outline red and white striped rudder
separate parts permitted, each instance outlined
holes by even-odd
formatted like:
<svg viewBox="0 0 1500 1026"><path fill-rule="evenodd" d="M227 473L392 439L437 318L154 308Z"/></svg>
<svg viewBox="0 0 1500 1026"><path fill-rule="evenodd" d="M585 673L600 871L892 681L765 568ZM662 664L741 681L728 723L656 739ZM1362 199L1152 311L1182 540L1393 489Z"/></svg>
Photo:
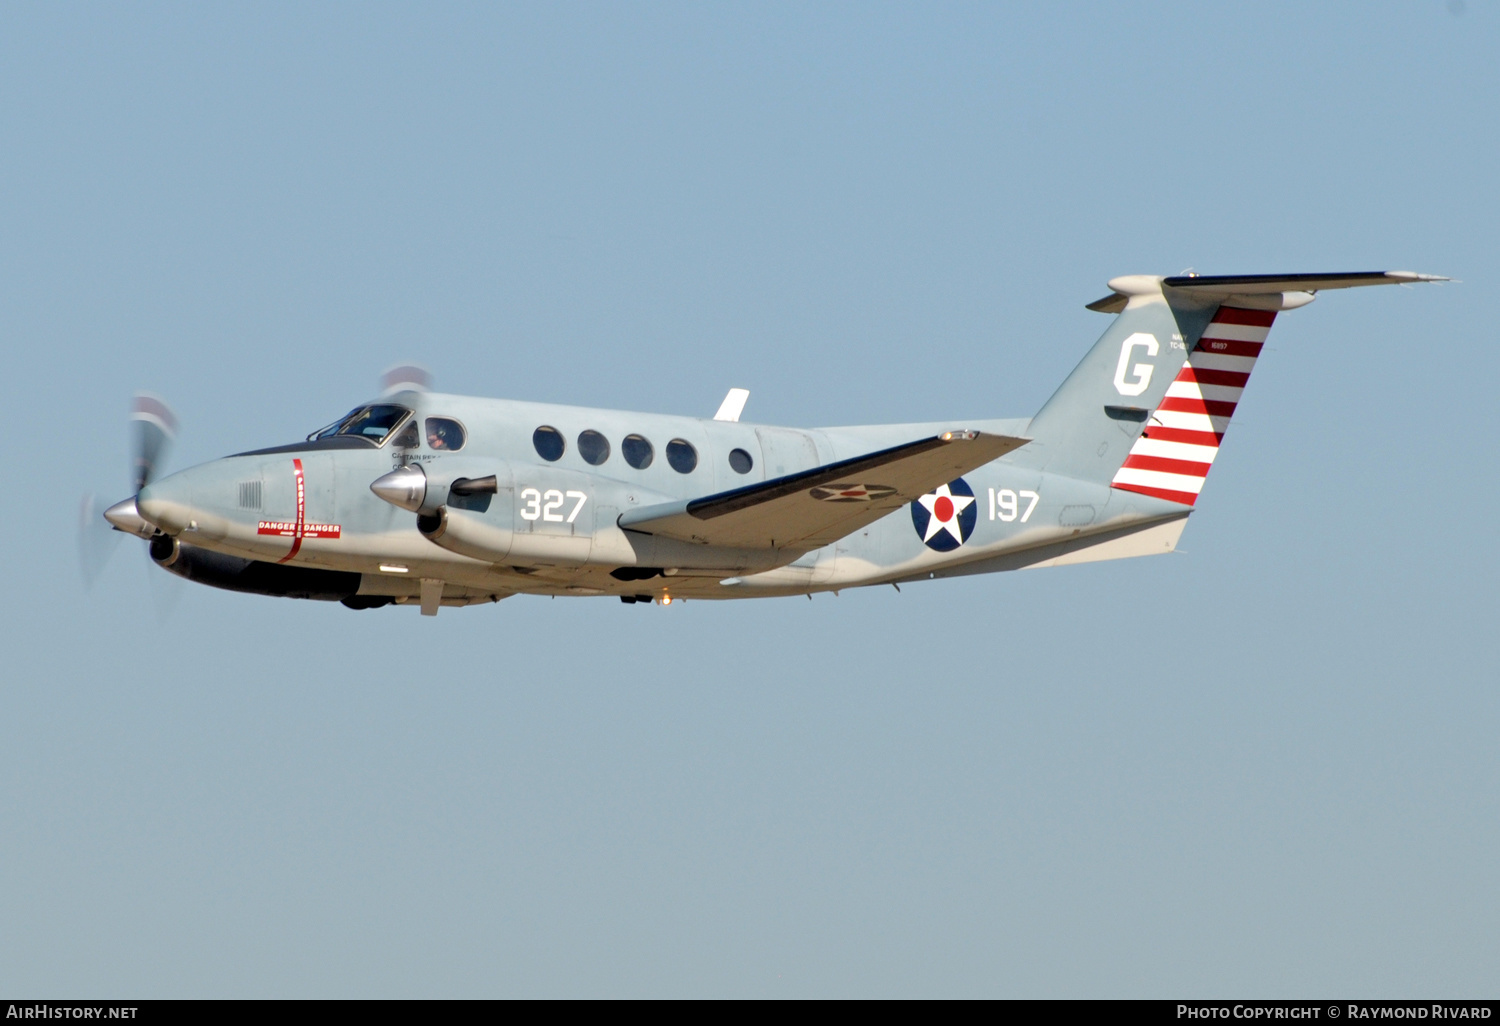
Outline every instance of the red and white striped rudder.
<svg viewBox="0 0 1500 1026"><path fill-rule="evenodd" d="M1270 311L1221 306L1206 329L1112 481L1113 487L1193 506L1276 315Z"/></svg>

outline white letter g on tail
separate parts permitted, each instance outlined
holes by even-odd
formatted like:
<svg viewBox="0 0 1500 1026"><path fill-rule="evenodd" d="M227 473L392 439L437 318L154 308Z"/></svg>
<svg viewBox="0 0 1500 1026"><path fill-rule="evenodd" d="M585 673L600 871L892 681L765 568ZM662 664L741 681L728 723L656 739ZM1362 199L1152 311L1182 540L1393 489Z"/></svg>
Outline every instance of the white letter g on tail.
<svg viewBox="0 0 1500 1026"><path fill-rule="evenodd" d="M1124 340L1113 381L1118 392L1122 395L1137 396L1143 393L1149 385L1154 367L1151 363L1136 363L1133 367L1129 367L1132 351L1137 347L1144 347L1147 356L1154 357L1159 353L1159 342L1153 335L1145 333L1134 333ZM1130 380L1126 379L1127 367L1132 375Z"/></svg>

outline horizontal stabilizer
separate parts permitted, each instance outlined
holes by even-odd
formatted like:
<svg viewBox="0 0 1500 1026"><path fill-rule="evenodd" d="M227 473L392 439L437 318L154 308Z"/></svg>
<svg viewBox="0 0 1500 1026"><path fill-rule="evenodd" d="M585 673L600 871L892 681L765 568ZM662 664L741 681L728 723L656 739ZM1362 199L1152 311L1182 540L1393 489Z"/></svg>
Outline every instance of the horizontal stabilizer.
<svg viewBox="0 0 1500 1026"><path fill-rule="evenodd" d="M1028 439L966 431L955 431L702 498L627 511L619 519L620 528L691 542L720 546L810 551L830 543L885 516L909 502L1027 443Z"/></svg>
<svg viewBox="0 0 1500 1026"><path fill-rule="evenodd" d="M1166 277L1162 283L1170 287L1190 289L1196 292L1230 295L1264 294L1288 291L1312 292L1331 289L1378 285L1449 281L1444 277L1405 271L1314 273L1271 275L1244 275L1214 276L1192 275Z"/></svg>
<svg viewBox="0 0 1500 1026"><path fill-rule="evenodd" d="M1446 277L1406 271L1372 271L1364 272L1308 273L1257 275L1225 275L1215 276L1191 274L1160 278L1135 275L1114 279L1109 282L1111 294L1086 305L1087 309L1107 313L1120 313L1130 296L1145 291L1155 292L1159 286L1184 290L1210 299L1237 296L1273 295L1279 293L1307 293L1300 302L1310 302L1310 295L1323 290L1379 285L1450 281Z"/></svg>

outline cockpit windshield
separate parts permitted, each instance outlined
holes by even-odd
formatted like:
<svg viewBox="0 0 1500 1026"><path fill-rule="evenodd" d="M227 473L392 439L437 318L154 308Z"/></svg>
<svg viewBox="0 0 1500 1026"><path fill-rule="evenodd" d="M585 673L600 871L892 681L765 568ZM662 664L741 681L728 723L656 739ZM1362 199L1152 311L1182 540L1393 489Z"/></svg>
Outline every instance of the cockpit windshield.
<svg viewBox="0 0 1500 1026"><path fill-rule="evenodd" d="M308 440L317 440L340 436L350 436L364 438L377 445L382 444L393 429L405 419L410 412L406 407L390 404L375 404L356 409L337 422L312 434Z"/></svg>

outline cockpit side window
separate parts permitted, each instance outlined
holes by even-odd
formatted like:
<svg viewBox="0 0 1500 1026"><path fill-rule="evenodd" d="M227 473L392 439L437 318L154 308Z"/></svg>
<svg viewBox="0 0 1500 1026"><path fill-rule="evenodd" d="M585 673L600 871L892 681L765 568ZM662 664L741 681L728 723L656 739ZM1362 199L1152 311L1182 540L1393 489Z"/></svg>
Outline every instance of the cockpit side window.
<svg viewBox="0 0 1500 1026"><path fill-rule="evenodd" d="M393 443L396 448L415 449L420 447L420 440L417 422L414 418L400 431Z"/></svg>
<svg viewBox="0 0 1500 1026"><path fill-rule="evenodd" d="M314 433L313 440L323 439L338 436L350 436L364 438L378 445L383 444L390 432L411 413L407 408L392 404L376 404L356 409L337 423Z"/></svg>
<svg viewBox="0 0 1500 1026"><path fill-rule="evenodd" d="M464 446L467 437L463 428L457 421L448 418L430 417L425 422L427 442L430 449L441 451L457 451Z"/></svg>

